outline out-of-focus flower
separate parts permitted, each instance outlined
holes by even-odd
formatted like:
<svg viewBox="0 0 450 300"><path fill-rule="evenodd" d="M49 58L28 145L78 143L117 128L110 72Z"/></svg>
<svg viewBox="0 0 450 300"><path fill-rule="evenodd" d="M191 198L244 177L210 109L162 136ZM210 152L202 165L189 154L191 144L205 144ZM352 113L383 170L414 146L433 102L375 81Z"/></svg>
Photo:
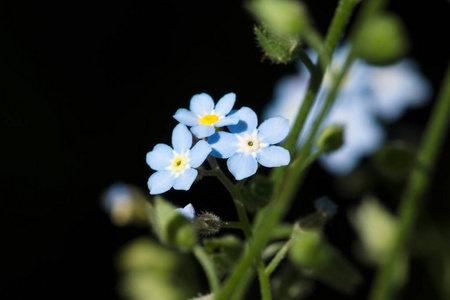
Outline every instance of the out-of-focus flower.
<svg viewBox="0 0 450 300"><path fill-rule="evenodd" d="M190 103L190 110L184 109L185 108L178 109L174 116L175 119L181 123L188 126L192 126L191 131L199 138L204 138L210 136L216 132L215 128L235 124L239 121L236 117L228 116L234 105L236 97L235 93L228 93L221 98L215 106L213 99L207 93L203 93L192 96Z"/></svg>
<svg viewBox="0 0 450 300"><path fill-rule="evenodd" d="M140 224L141 223L147 224L147 216L145 212L145 204L146 198L142 191L137 187L120 182L118 182L111 185L102 195L102 202L103 206L109 215L113 223L118 226L125 226L134 223Z"/></svg>
<svg viewBox="0 0 450 300"><path fill-rule="evenodd" d="M258 121L256 113L248 107L243 107L232 116L238 116L240 120L238 124L228 126L231 133L225 132L218 132L209 138L208 142L211 146L213 150L211 155L221 158L229 158L227 164L230 171L237 180L246 178L256 173L258 166L258 162L265 167L277 167L287 165L290 160L289 152L285 149L279 146L272 145L280 142L286 137L289 131L289 123L287 119L283 117L276 117L268 119L257 128Z"/></svg>
<svg viewBox="0 0 450 300"><path fill-rule="evenodd" d="M172 187L177 190L188 190L191 186L198 174L198 170L193 169L198 167L203 163L210 152L211 148L208 143L202 140L198 141L191 149L192 143L192 135L185 125L179 124L173 129L172 140L173 149L169 146L165 144L157 144L151 152L147 153L146 161L151 168L158 171L151 175L148 181L148 186L150 190L150 194L157 194L164 193Z"/></svg>
<svg viewBox="0 0 450 300"><path fill-rule="evenodd" d="M183 208L178 208L175 210L192 222L194 221L195 217L195 210L192 204L190 203Z"/></svg>
<svg viewBox="0 0 450 300"><path fill-rule="evenodd" d="M388 66L372 66L357 58L349 70L342 83L335 102L321 126L336 124L344 125L344 145L336 151L320 157L320 162L331 173L335 175L345 175L352 171L363 157L371 154L378 149L385 139L385 133L379 121L392 122L402 116L408 107L417 107L424 104L429 100L431 92L430 84L423 76L418 73L416 64L411 59L404 59ZM290 120L292 125L304 98L310 77L305 67L300 66L300 74L286 77L279 82L275 88L273 102L267 107L264 117L283 116ZM314 121L325 102L325 98L331 88L332 80L342 67L350 48L344 46L337 49L334 54L332 64L327 71L315 102L307 118L298 143L302 144L310 132ZM313 52L312 57L316 56Z"/></svg>

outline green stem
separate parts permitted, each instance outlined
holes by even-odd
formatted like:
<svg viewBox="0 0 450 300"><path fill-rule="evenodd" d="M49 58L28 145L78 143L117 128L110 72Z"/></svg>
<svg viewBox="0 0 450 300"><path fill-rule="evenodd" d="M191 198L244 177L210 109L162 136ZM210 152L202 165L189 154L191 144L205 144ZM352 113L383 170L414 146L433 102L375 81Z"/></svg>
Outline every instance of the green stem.
<svg viewBox="0 0 450 300"><path fill-rule="evenodd" d="M291 237L283 246L277 253L273 259L271 261L267 267L266 266L265 272L267 275L268 276L277 268L279 264L284 258L287 252L292 244L294 240L295 239Z"/></svg>
<svg viewBox="0 0 450 300"><path fill-rule="evenodd" d="M292 155L299 136L312 106L317 93L322 82L325 71L331 59L331 56L339 40L342 35L349 18L353 12L355 6L358 1L356 0L341 0L335 12L335 14L329 28L324 42L318 55L318 63L321 67L322 72L311 74L311 79L309 83L307 91L290 133L285 142L284 146ZM276 185L279 184L281 178L285 171L285 168L277 168L272 175Z"/></svg>
<svg viewBox="0 0 450 300"><path fill-rule="evenodd" d="M212 293L216 293L218 291L219 287L219 281L214 265L212 261L202 246L196 245L193 250L195 256L202 266L204 270L208 280L210 288Z"/></svg>
<svg viewBox="0 0 450 300"><path fill-rule="evenodd" d="M210 162L212 167L214 165L214 170L208 171L214 174L222 183L227 189L230 193L233 199L238 215L240 221L241 227L247 239L250 240L253 236L251 226L244 205L240 199L241 198L240 191L246 181L244 180L239 181L236 186L231 182L229 178L223 173L218 164L213 164L215 162ZM271 300L270 284L269 277L264 273L265 267L261 257L261 253L255 257L260 284L262 299L265 300Z"/></svg>
<svg viewBox="0 0 450 300"><path fill-rule="evenodd" d="M400 203L399 212L399 220L398 229L392 246L386 260L382 265L376 277L370 297L373 300L384 300L392 298L396 288L392 283L393 268L398 258L402 253L414 227L421 205L421 200L429 184L430 178L443 143L447 133L450 119L450 64L447 70L446 76L442 84L441 89L431 115L431 118L427 126L422 143L417 155L417 161L408 181Z"/></svg>
<svg viewBox="0 0 450 300"><path fill-rule="evenodd" d="M240 222L222 222L220 227L222 228L237 229L241 229L242 231L242 226Z"/></svg>

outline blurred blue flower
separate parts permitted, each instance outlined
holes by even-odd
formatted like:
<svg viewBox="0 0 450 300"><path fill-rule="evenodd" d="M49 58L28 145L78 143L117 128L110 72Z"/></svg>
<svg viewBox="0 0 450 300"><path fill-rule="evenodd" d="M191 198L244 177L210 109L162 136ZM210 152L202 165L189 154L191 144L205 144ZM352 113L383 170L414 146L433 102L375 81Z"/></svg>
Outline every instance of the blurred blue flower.
<svg viewBox="0 0 450 300"><path fill-rule="evenodd" d="M416 64L411 59L404 59L388 66L372 66L357 58L349 70L342 83L334 105L330 110L322 125L341 124L345 126L344 137L344 145L339 149L329 154L323 155L319 159L324 168L334 175L345 175L351 172L363 157L376 151L385 140L385 132L379 120L386 122L393 122L402 116L408 107L417 107L426 103L430 99L431 87L428 81L418 73ZM274 116L283 116L293 122L304 98L310 77L304 66L300 66L300 74L286 77L279 81L275 88L273 101L267 108L264 115L267 119ZM332 79L342 67L350 49L346 45L337 49L333 55L333 60L325 75L323 82L311 111L306 120L304 129L297 144L302 144L311 130L313 123L324 104L325 98L331 88ZM316 55L312 53L311 56L314 60Z"/></svg>
<svg viewBox="0 0 450 300"><path fill-rule="evenodd" d="M280 142L286 137L289 131L289 123L287 119L282 117L276 117L268 119L257 128L258 121L256 113L248 107L243 107L231 115L238 117L240 121L235 125L227 126L231 133L225 132L218 132L211 136L208 141L213 150L211 155L221 158L228 158L227 164L230 171L237 180L246 178L256 173L258 166L258 162L265 167L277 167L287 165L290 160L289 152L285 149L279 146L271 146Z"/></svg>
<svg viewBox="0 0 450 300"><path fill-rule="evenodd" d="M192 222L194 221L195 217L195 210L192 204L190 203L183 208L178 208L175 210Z"/></svg>
<svg viewBox="0 0 450 300"><path fill-rule="evenodd" d="M234 106L236 95L233 93L228 93L221 98L215 106L213 100L207 93L203 93L192 96L190 103L190 110L184 109L178 109L174 116L175 119L181 123L188 126L192 126L191 131L199 138L203 138L208 137L215 133L215 128L235 124L239 121L236 117L227 116Z"/></svg>
<svg viewBox="0 0 450 300"><path fill-rule="evenodd" d="M151 175L148 181L148 186L150 190L150 194L157 194L164 193L172 187L177 190L188 190L191 186L197 176L198 171L193 169L198 167L204 162L211 150L211 148L208 143L202 140L198 141L191 150L192 142L192 135L185 125L179 123L174 129L172 135L172 141L173 149L169 146L165 144L157 144L152 151L147 153L146 160L148 165L157 172Z"/></svg>

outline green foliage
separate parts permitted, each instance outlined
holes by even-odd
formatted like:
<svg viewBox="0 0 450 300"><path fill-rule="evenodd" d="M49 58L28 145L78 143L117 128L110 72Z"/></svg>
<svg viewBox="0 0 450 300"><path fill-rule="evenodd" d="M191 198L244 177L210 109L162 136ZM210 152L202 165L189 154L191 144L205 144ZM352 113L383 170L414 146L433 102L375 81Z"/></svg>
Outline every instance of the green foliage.
<svg viewBox="0 0 450 300"><path fill-rule="evenodd" d="M403 179L407 177L411 170L414 164L415 160L415 152L413 148L402 142L396 141L385 145L381 148L373 155L372 160L376 168L385 175L393 179Z"/></svg>
<svg viewBox="0 0 450 300"><path fill-rule="evenodd" d="M378 64L383 65L393 63L404 55L409 49L409 41L401 19L394 14L390 13L382 13L369 19L361 29L361 38L356 46L357 55L372 64Z"/></svg>
<svg viewBox="0 0 450 300"><path fill-rule="evenodd" d="M298 58L298 53L300 45L300 37L291 37L287 38L279 35L267 27L265 26L257 27L255 26L254 30L257 37L259 43L265 53L266 56L276 63L285 63L289 62Z"/></svg>
<svg viewBox="0 0 450 300"><path fill-rule="evenodd" d="M254 213L268 204L273 191L273 182L268 177L261 175L256 175L251 178L248 187L244 188L241 192L242 197L242 201L245 205L248 210Z"/></svg>
<svg viewBox="0 0 450 300"><path fill-rule="evenodd" d="M124 246L118 254L116 258L116 264L120 275L118 287L122 297L125 299L133 300L146 299L151 300L156 299L179 300L190 298L197 294L200 288L197 280L196 271L192 258L185 254L180 253L162 246L158 242L148 238L139 238Z"/></svg>
<svg viewBox="0 0 450 300"><path fill-rule="evenodd" d="M154 231L160 240L165 244L179 249L183 251L190 250L196 244L197 238L193 225L189 220L176 211L174 206L165 200L164 197L156 196L154 206L148 204L149 218Z"/></svg>
<svg viewBox="0 0 450 300"><path fill-rule="evenodd" d="M261 24L264 24L274 32L281 36L297 36L301 35L307 26L308 22L308 18L305 7L301 2L293 0L256 0L250 2L248 6L247 6L249 10Z"/></svg>
<svg viewBox="0 0 450 300"><path fill-rule="evenodd" d="M334 151L338 149L343 145L344 141L344 127L341 125L332 125L324 128L319 135L316 141L316 145L319 150L325 153L329 153Z"/></svg>
<svg viewBox="0 0 450 300"><path fill-rule="evenodd" d="M321 281L343 292L348 294L352 293L361 281L361 276L358 270L335 248L327 243L320 230L305 230L298 227L293 237L294 241L289 251L289 257L294 264L301 270L304 275Z"/></svg>
<svg viewBox="0 0 450 300"><path fill-rule="evenodd" d="M205 249L208 253L213 261L219 276L222 276L226 274L231 270L235 263L240 257L242 253L243 247L243 242L236 237L232 235L226 235L219 238L215 238L205 239L203 241Z"/></svg>

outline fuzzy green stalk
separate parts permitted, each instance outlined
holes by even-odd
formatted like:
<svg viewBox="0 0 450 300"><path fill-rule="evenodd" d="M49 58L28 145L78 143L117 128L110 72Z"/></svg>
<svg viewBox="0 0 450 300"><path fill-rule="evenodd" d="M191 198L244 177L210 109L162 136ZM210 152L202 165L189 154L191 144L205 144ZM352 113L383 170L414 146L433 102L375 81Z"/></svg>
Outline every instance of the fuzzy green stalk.
<svg viewBox="0 0 450 300"><path fill-rule="evenodd" d="M247 213L241 199L240 191L246 180L241 180L235 185L231 182L229 178L224 174L220 167L217 163L214 158L210 157L209 161L213 170L208 171L206 174L209 175L215 175L221 182L229 192L233 199L238 215L241 227L250 244L253 235L250 223L248 217ZM261 252L255 258L256 266L261 290L262 300L271 300L270 283L269 276L264 272L265 266L262 260Z"/></svg>
<svg viewBox="0 0 450 300"><path fill-rule="evenodd" d="M370 300L387 300L392 298L397 287L393 285L392 275L394 274L393 269L398 258L405 249L414 227L421 207L421 201L425 192L429 185L431 174L434 168L442 146L447 133L450 119L450 65L449 65L438 96L435 104L420 147L417 156L417 160L408 180L406 187L402 196L399 208L399 223L395 238L390 250L386 259L380 268L375 280L370 296Z"/></svg>
<svg viewBox="0 0 450 300"><path fill-rule="evenodd" d="M200 263L204 270L212 293L216 293L218 290L220 286L219 280L216 272L214 264L206 252L204 248L199 245L195 245L193 251L195 256Z"/></svg>

